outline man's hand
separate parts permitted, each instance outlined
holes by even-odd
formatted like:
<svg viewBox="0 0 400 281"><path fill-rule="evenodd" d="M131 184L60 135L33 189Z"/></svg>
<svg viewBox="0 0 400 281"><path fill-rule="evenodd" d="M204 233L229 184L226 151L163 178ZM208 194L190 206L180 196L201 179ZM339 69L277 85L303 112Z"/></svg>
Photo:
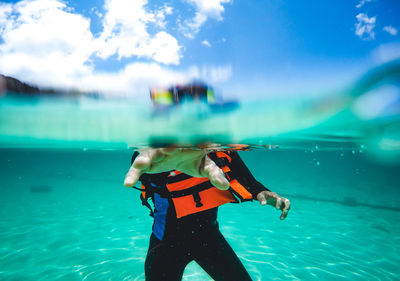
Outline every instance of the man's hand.
<svg viewBox="0 0 400 281"><path fill-rule="evenodd" d="M148 149L139 154L133 163L126 176L123 184L127 187L131 187L135 185L143 173L159 173L173 170L177 170L194 177L208 177L213 185L218 188L224 190L229 189L229 183L223 172L207 155L205 150L199 149L171 148L161 148L157 149Z"/></svg>
<svg viewBox="0 0 400 281"><path fill-rule="evenodd" d="M262 204L260 205L265 205L267 204L273 206L278 210L282 210L282 213L280 217L281 220L285 219L290 209L290 201L286 198L282 197L275 193L270 191L263 191L259 193L258 193L256 199Z"/></svg>

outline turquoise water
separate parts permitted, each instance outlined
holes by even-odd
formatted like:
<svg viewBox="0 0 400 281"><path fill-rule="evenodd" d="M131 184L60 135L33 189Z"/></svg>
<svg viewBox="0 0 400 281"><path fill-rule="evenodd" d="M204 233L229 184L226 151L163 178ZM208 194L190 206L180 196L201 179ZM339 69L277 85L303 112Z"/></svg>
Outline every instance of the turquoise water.
<svg viewBox="0 0 400 281"><path fill-rule="evenodd" d="M6 92L0 99L0 280L144 280L143 269L152 222L147 209L142 206L136 190L124 188L122 183L129 166L132 151L128 146L144 149L148 145L171 143L187 146L202 144L220 148L233 142L253 145L253 151L239 152L257 179L272 190L290 199L292 207L287 220L279 221L279 212L269 206L263 207L257 202L221 206L219 216L221 230L255 280L400 280L400 126L400 63L399 59L372 70L353 84L338 91L328 91L317 98L303 98L300 94L288 99L269 99L243 102L235 111L213 112L206 104L187 104L174 109L167 114L155 115L149 104L139 104L131 100L94 99L90 97L28 97ZM185 269L184 280L211 280L198 265L192 263Z"/></svg>
<svg viewBox="0 0 400 281"><path fill-rule="evenodd" d="M220 208L219 219L222 232L235 250L254 280L399 280L400 248L400 184L398 165L381 163L367 153L358 150L346 149L323 150L312 147L303 149L279 150L254 150L240 154L258 180L274 191L291 199L292 207L287 220L279 221L279 212L270 206L262 207L258 202L225 205ZM137 192L123 187L122 182L130 162L131 150L110 151L73 149L1 149L0 154L1 183L0 188L0 280L144 280L143 268L152 222L147 209L141 206ZM191 263L186 269L183 280L211 280L197 264Z"/></svg>

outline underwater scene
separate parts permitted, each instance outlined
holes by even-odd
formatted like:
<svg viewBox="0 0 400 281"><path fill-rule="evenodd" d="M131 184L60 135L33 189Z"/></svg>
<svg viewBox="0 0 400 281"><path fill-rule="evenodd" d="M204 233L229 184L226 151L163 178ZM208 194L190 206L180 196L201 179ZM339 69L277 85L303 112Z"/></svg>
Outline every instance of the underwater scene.
<svg viewBox="0 0 400 281"><path fill-rule="evenodd" d="M381 280L400 281L400 19L398 2L378 0L326 1L313 0L285 1L182 0L176 1L149 0L0 0L0 280L13 281L100 281L104 280L151 281Z"/></svg>
<svg viewBox="0 0 400 281"><path fill-rule="evenodd" d="M231 143L241 143L239 154L257 180L270 189L291 201L291 209L286 220L279 220L280 213L269 206L262 206L256 201L220 206L218 219L221 231L240 259L253 280L398 280L400 257L400 218L399 137L398 84L399 62L394 61L369 72L349 89L324 98L286 102L264 100L257 103L241 103L226 109L221 105L215 110L208 103L188 102L165 111L120 100L106 100L96 97L54 97L7 92L0 100L1 185L0 194L0 280L145 280L144 266L153 220L139 198L140 192L122 185L134 150L144 151L150 147L170 146L222 151L238 148ZM182 280L213 280L198 264L191 262L185 269Z"/></svg>
<svg viewBox="0 0 400 281"><path fill-rule="evenodd" d="M262 206L257 202L247 202L240 204L227 204L219 208L219 222L221 231L241 260L254 280L398 280L400 257L400 212L399 165L378 163L359 148L327 150L310 147L306 149L277 150L258 150L239 152L242 158L257 179L270 189L291 200L291 209L286 220L279 220L280 212L269 206ZM0 280L144 280L143 270L152 224L148 209L141 205L138 191L123 187L123 178L129 166L132 152L128 150L111 151L67 149L61 150L25 149L2 149L0 165L2 173L0 195ZM185 270L183 280L213 280L193 261Z"/></svg>

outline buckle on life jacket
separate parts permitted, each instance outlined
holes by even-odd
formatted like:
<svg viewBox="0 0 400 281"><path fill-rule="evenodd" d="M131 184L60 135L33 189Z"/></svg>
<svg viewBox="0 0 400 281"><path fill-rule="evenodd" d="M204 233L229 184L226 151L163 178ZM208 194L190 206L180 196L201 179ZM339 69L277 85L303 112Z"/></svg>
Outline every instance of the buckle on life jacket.
<svg viewBox="0 0 400 281"><path fill-rule="evenodd" d="M195 204L196 202L196 207L198 208L203 206L202 202L201 204L201 199L199 193L200 192L194 192L192 195L194 199Z"/></svg>

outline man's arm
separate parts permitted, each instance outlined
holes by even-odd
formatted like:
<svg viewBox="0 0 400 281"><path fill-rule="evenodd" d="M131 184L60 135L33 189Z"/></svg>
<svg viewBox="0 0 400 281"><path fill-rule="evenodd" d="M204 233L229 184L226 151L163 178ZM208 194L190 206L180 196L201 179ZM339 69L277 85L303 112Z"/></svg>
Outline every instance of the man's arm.
<svg viewBox="0 0 400 281"><path fill-rule="evenodd" d="M229 155L232 159L230 167L232 171L238 179L240 183L241 183L246 186L246 189L252 194L254 199L257 199L257 196L260 192L265 191L269 191L269 189L267 188L262 184L256 180L252 174L239 155L236 151L232 151Z"/></svg>
<svg viewBox="0 0 400 281"><path fill-rule="evenodd" d="M285 219L290 209L290 202L288 199L281 196L273 192L266 188L266 187L256 180L239 155L235 150L230 153L231 160L231 167L230 165L232 171L237 177L240 182L245 185L247 190L252 194L254 199L258 200L263 206L267 204L276 207L277 210L282 210L282 213L280 217L281 220Z"/></svg>

